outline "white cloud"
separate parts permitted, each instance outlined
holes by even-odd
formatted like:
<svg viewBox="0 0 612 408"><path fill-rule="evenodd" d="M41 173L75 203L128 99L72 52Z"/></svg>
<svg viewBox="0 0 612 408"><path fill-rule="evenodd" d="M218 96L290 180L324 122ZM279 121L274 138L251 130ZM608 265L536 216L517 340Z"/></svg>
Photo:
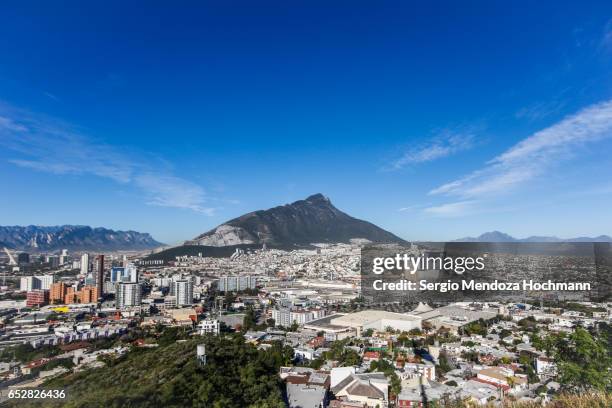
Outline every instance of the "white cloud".
<svg viewBox="0 0 612 408"><path fill-rule="evenodd" d="M173 176L169 176L150 173L147 173L135 176L134 183L143 190L147 192L151 199L147 204L165 207L184 208L208 215L214 215L214 208L204 207L202 205L206 200L205 194L201 187L193 183Z"/></svg>
<svg viewBox="0 0 612 408"><path fill-rule="evenodd" d="M212 216L214 208L206 207L205 203L209 200L203 188L192 182L175 176L168 170L164 170L164 165L154 166L151 162L159 162L143 153L132 154L124 149L117 148L95 140L73 126L54 119L17 110L4 104L0 106L0 144L20 157L9 159L9 162L21 167L57 174L92 175L110 179L121 184L128 184L142 191L149 205L186 209Z"/></svg>
<svg viewBox="0 0 612 408"><path fill-rule="evenodd" d="M406 166L428 162L443 158L457 153L472 148L474 144L474 134L470 131L457 132L457 131L444 130L434 137L426 142L416 146L412 149L408 151L401 157L395 161L390 166L392 170L398 170Z"/></svg>
<svg viewBox="0 0 612 408"><path fill-rule="evenodd" d="M456 217L466 215L473 211L474 207L475 201L468 200L457 202L444 204L437 206L433 206L425 208L423 212L430 215L442 217Z"/></svg>
<svg viewBox="0 0 612 408"><path fill-rule="evenodd" d="M553 166L570 159L574 156L576 148L608 138L612 136L612 100L590 106L573 115L567 117L552 126L535 133L488 162L485 167L463 177L440 186L430 191L432 195L438 194L451 195L467 198L479 198L497 194L501 192L507 192L542 175Z"/></svg>

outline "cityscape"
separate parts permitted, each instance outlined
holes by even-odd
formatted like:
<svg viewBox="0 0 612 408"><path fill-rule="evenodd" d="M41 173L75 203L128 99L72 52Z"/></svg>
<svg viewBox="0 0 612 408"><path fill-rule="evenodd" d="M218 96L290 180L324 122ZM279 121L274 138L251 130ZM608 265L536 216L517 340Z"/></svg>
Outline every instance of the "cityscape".
<svg viewBox="0 0 612 408"><path fill-rule="evenodd" d="M612 1L396 1L178 1L109 0L104 2L11 0L0 2L0 408L612 408L612 57Z"/></svg>
<svg viewBox="0 0 612 408"><path fill-rule="evenodd" d="M1 261L3 285L0 305L2 324L0 343L1 390L5 402L9 392L30 389L58 388L57 384L65 384L70 395L72 377L123 364L131 355L145 352L154 355L173 344L193 345L177 358L190 358L199 369L216 358L209 343L228 337L262 354L280 349L289 356L269 374L277 379L277 398L228 403L256 406L322 407L406 407L456 403L501 405L512 401L540 405L550 402L567 390L610 389L609 336L612 305L553 296L528 298L521 302L435 301L428 303L394 299L369 305L361 294L360 256L366 240L356 239L349 243L315 244L306 249L237 248L227 257L207 256L208 247L200 246L201 253L162 260L158 251L97 253L65 250L36 254L5 249ZM588 345L589 364L599 368L594 378L586 379L574 361L566 361L561 347L578 347L581 341ZM88 401L77 386L74 398L83 398L76 406ZM182 395L173 395L173 403L184 400ZM549 263L548 255L540 255L541 262ZM104 404L115 404L109 395ZM206 405L215 399L203 400L195 398ZM155 404L153 395L145 405ZM524 263L533 263L533 254Z"/></svg>

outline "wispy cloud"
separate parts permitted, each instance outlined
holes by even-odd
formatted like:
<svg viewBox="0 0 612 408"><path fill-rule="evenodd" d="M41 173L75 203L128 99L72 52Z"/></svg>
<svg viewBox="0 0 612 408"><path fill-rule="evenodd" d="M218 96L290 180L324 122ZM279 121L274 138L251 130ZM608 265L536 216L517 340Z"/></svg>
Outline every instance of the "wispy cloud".
<svg viewBox="0 0 612 408"><path fill-rule="evenodd" d="M413 146L398 159L392 162L390 168L392 170L398 170L407 166L428 162L447 157L462 151L468 150L474 146L474 134L472 130L453 131L445 129L429 140L425 142Z"/></svg>
<svg viewBox="0 0 612 408"><path fill-rule="evenodd" d="M606 51L611 51L612 49L612 18L607 21L607 22L603 30L603 34L600 41L600 49L602 49Z"/></svg>
<svg viewBox="0 0 612 408"><path fill-rule="evenodd" d="M436 206L427 207L422 211L426 214L442 217L457 217L466 215L474 211L474 207L475 201L467 200L466 201L462 201L444 204Z"/></svg>
<svg viewBox="0 0 612 408"><path fill-rule="evenodd" d="M422 206L416 205L410 205L408 206L399 208L397 211L402 212L410 212L418 209Z"/></svg>
<svg viewBox="0 0 612 408"><path fill-rule="evenodd" d="M525 119L529 121L534 121L548 117L561 111L567 104L566 100L562 99L557 99L552 101L542 102L537 102L528 106L524 107L520 109L516 112L515 117L519 119Z"/></svg>
<svg viewBox="0 0 612 408"><path fill-rule="evenodd" d="M110 179L118 183L135 187L146 197L146 203L150 205L186 209L209 215L213 214L214 208L205 205L209 200L203 188L197 184L174 175L162 165L154 167L151 163L154 159L142 153L131 154L125 149L109 145L88 136L80 129L56 119L16 109L3 103L0 107L0 145L13 152L16 157L7 160L11 163L20 167L56 174L90 175Z"/></svg>
<svg viewBox="0 0 612 408"><path fill-rule="evenodd" d="M553 166L573 157L575 149L588 144L593 143L612 136L612 99L598 104L592 105L574 114L547 128L535 133L488 162L486 166L466 176L440 186L430 191L432 195L438 194L451 195L467 198L479 198L509 191L542 175Z"/></svg>

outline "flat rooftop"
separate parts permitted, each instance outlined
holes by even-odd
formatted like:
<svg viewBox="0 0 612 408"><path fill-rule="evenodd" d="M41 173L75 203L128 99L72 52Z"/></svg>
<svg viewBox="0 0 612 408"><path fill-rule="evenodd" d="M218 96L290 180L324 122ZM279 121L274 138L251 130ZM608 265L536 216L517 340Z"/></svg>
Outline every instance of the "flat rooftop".
<svg viewBox="0 0 612 408"><path fill-rule="evenodd" d="M377 310L367 310L348 314L331 320L331 324L337 325L354 327L361 326L368 323L380 320L396 320L413 322L422 320L421 317L413 315Z"/></svg>

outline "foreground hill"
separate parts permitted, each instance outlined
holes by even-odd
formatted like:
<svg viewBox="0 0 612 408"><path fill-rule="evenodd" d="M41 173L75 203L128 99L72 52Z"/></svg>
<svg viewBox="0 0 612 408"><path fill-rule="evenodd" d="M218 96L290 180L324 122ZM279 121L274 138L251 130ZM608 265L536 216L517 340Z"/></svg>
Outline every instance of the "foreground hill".
<svg viewBox="0 0 612 408"><path fill-rule="evenodd" d="M192 240L185 242L185 245L196 245L217 247L246 244L253 244L260 245L264 243L277 246L306 245L313 243L329 242L334 243L348 242L352 239L366 239L373 242L400 243L404 242L401 238L370 223L350 216L334 207L329 199L320 194L315 194L303 200L265 210L255 211L225 222L214 229L198 236Z"/></svg>
<svg viewBox="0 0 612 408"><path fill-rule="evenodd" d="M64 249L73 250L138 250L155 248L164 245L154 239L149 234L132 231L116 231L104 228L93 228L88 226L74 225L50 226L0 226L0 244L12 249L28 251L44 251Z"/></svg>
<svg viewBox="0 0 612 408"><path fill-rule="evenodd" d="M163 338L159 340L159 347L147 348L135 348L127 354L114 360L106 357L107 366L74 373L66 374L45 384L45 389L65 389L67 397L65 401L41 400L31 405L39 406L84 407L198 407L224 408L243 407L284 408L282 384L278 376L280 365L288 364L293 351L276 345L266 351L257 350L253 345L245 343L241 335L222 337L200 337L164 344ZM201 368L196 359L196 345L206 343L207 364ZM26 406L20 402L14 406Z"/></svg>

